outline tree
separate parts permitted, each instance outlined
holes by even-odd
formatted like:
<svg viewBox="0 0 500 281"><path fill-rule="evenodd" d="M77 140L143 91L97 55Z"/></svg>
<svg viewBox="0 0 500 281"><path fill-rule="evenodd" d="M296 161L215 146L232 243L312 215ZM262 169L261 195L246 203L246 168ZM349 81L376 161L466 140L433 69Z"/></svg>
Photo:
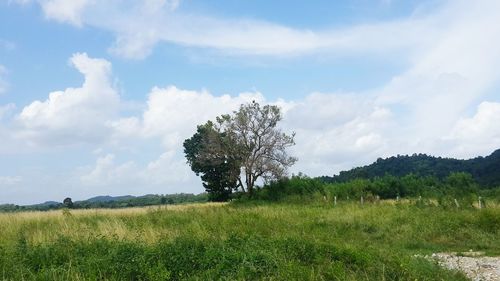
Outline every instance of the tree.
<svg viewBox="0 0 500 281"><path fill-rule="evenodd" d="M255 101L250 103L241 105L238 111L217 117L216 123L209 121L204 125L200 126L195 134L184 142L185 154L192 169L197 175L202 174L202 179L207 192L220 191L231 191L240 187L243 192L247 192L252 196L255 184L259 178L267 181L281 178L286 175L287 169L296 162L296 158L288 156L286 149L294 144L294 133L288 135L282 132L277 126L278 122L282 120L282 116L279 107L272 105L266 105L262 107ZM207 187L213 188L210 191Z"/></svg>
<svg viewBox="0 0 500 281"><path fill-rule="evenodd" d="M197 131L192 137L184 141L184 152L188 163L197 176L201 176L204 186L209 195L210 200L215 201L227 201L233 190L237 188L240 161L235 155L228 154L230 147L234 147L234 143L230 146L228 142L232 140L227 138L227 134L222 132L209 120L206 124L198 126Z"/></svg>
<svg viewBox="0 0 500 281"><path fill-rule="evenodd" d="M73 207L73 203L71 198L68 197L63 200L63 205L67 208L71 208Z"/></svg>

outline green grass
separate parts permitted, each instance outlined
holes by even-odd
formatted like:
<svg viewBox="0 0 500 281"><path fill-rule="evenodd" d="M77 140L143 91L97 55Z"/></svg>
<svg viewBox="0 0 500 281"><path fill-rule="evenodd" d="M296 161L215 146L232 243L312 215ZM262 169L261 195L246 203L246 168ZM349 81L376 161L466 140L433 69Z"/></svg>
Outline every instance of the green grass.
<svg viewBox="0 0 500 281"><path fill-rule="evenodd" d="M438 207L419 207L407 204L396 205L387 203L360 205L355 203L344 203L334 207L329 203L312 203L304 204L251 202L246 203L188 206L180 208L147 208L117 211L81 211L65 212L0 214L0 280L245 280L466 280L463 275L445 270L426 260L414 255L445 251L463 252L471 249L485 252L490 255L500 255L500 209L445 209Z"/></svg>

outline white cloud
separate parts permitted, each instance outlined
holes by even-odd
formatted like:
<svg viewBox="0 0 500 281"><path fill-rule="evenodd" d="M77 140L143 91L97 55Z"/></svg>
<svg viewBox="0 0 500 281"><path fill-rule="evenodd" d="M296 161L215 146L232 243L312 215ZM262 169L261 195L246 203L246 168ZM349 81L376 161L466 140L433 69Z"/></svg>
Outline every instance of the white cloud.
<svg viewBox="0 0 500 281"><path fill-rule="evenodd" d="M53 0L38 0L46 17L62 22L67 22L76 26L87 25L110 31L116 35L116 42L110 49L112 53L129 58L143 58L150 54L155 45L160 42L167 42L181 45L222 50L227 54L240 55L250 54L279 56L305 54L325 51L335 53L384 53L393 54L394 50L405 49L413 50L429 43L441 35L435 17L417 17L404 20L360 25L346 28L317 30L297 29L275 23L258 20L240 19L221 19L199 14L189 14L175 11L180 1L151 0L132 3L124 0L106 1L79 0L75 1Z"/></svg>
<svg viewBox="0 0 500 281"><path fill-rule="evenodd" d="M171 184L184 184L193 180L193 174L189 168L182 154L177 151L169 151L160 155L158 159L148 163L146 168L139 172L140 178L145 182L152 184L162 184L166 185Z"/></svg>
<svg viewBox="0 0 500 281"><path fill-rule="evenodd" d="M23 130L19 133L20 137L35 143L65 144L75 142L86 142L101 141L109 134L107 124L111 120L117 117L120 101L119 95L111 83L111 65L107 60L90 58L84 53L79 53L72 56L70 62L86 78L81 88L68 88L63 91L50 92L48 99L44 101L35 101L24 108L17 118Z"/></svg>
<svg viewBox="0 0 500 281"><path fill-rule="evenodd" d="M283 125L287 130L296 132L296 145L291 151L300 159L293 171L297 172L301 171L311 175L328 174L357 165L363 164L378 156L388 150L389 129L393 127L392 115L389 109L378 107L375 103L373 98L354 94L332 94L314 93L301 100L295 101L293 107L286 112Z"/></svg>
<svg viewBox="0 0 500 281"><path fill-rule="evenodd" d="M395 77L379 90L372 91L372 95L376 96L376 103L382 106L395 108L398 112L398 126L393 129L399 132L399 149L405 152L424 152L439 155L455 157L472 156L459 151L451 144L443 145L440 140L449 133L457 121L469 111L479 101L484 100L485 95L495 87L500 80L500 55L497 51L500 47L500 27L497 23L500 9L500 1L454 1L442 15L443 28L445 32L430 45L411 57L413 64L410 68ZM491 144L473 151L482 155L490 153L494 142L484 140Z"/></svg>
<svg viewBox="0 0 500 281"><path fill-rule="evenodd" d="M136 173L136 169L135 164L131 161L118 165L115 164L115 155L111 154L107 154L107 155L99 157L96 162L95 167L87 174L81 176L81 179L84 184L93 185L104 185L119 184L127 182L134 178L134 174Z"/></svg>
<svg viewBox="0 0 500 281"><path fill-rule="evenodd" d="M500 103L490 102L482 102L477 108L475 115L469 118L461 118L452 129L451 134L444 139L453 145L453 149L455 154L465 157L472 157L486 153L488 153L499 148L500 140Z"/></svg>
<svg viewBox="0 0 500 281"><path fill-rule="evenodd" d="M500 136L500 126L498 126L500 123L500 103L490 102L483 102L478 106L476 114L470 118L464 118L459 120L453 131L453 136L461 138L473 138L486 139Z"/></svg>
<svg viewBox="0 0 500 281"><path fill-rule="evenodd" d="M67 22L74 25L81 26L82 24L82 15L86 7L96 1L88 0L73 0L69 1L65 0L40 0L38 1L44 12L45 16L49 19L53 19L60 22Z"/></svg>
<svg viewBox="0 0 500 281"><path fill-rule="evenodd" d="M269 22L250 20L217 19L200 16L170 15L170 23L171 29L162 29L163 23L157 26L148 25L149 31L147 38L138 38L133 36L138 32L129 33L120 33L114 49L125 50L134 39L141 39L149 49L159 42L168 42L188 46L213 49L222 51L226 55L240 55L289 56L305 55L318 52L338 54L357 54L361 53L382 54L388 54L396 50L415 49L425 44L437 36L438 34L428 27L433 25L426 19L409 20L361 25L344 29L320 30L297 29ZM128 57L126 51L118 54Z"/></svg>
<svg viewBox="0 0 500 281"><path fill-rule="evenodd" d="M194 133L196 126L210 120L214 120L216 116L236 110L240 104L254 100L258 102L276 104L283 108L285 116L282 126L284 131L297 131L297 146L292 152L300 158L298 169L312 174L330 172L332 164L337 163L339 169L352 164L352 159L358 157L356 163L361 163L372 157L378 157L387 147L387 130L392 124L392 115L390 110L377 106L373 99L354 94L330 94L314 93L303 99L290 101L284 100L268 101L259 93L243 93L237 96L215 96L206 91L187 91L171 86L166 88L153 88L148 98L147 106L141 118L135 117L123 118L111 124L116 133L115 138L160 138L166 151L159 159L164 159L167 154L169 161L161 161L177 168L165 169L180 172L150 174L149 181L157 181L161 175L167 178L185 177L180 167L187 168L182 153L182 142ZM158 166L151 161L149 168Z"/></svg>
<svg viewBox="0 0 500 281"><path fill-rule="evenodd" d="M172 86L164 88L154 87L148 95L147 105L142 116L123 117L108 121L107 125L114 133L113 139L117 144L133 140L160 139L164 150L157 159L151 159L147 165L137 165L132 161L116 165L114 155L110 154L98 159L93 170L80 177L84 184L100 184L105 185L121 183L132 184L144 186L166 185L178 187L187 182L196 180L186 163L182 151L182 142L196 130L196 126L209 120L213 120L216 116L236 110L240 104L254 100L261 102L265 99L260 93L242 93L235 97L227 95L215 96L204 90L200 91L183 90Z"/></svg>
<svg viewBox="0 0 500 281"><path fill-rule="evenodd" d="M261 93L242 93L236 97L232 97L228 95L219 96L215 96L206 91L194 91L178 89L174 86L170 86L166 88L154 87L148 95L147 106L141 118L133 117L123 118L112 123L111 125L115 130L118 136L161 137L163 141L165 148L170 149L178 146L181 141L190 136L196 129L196 125L203 123L214 118L219 115L230 112L237 109L239 105L253 100L261 102L265 100Z"/></svg>
<svg viewBox="0 0 500 281"><path fill-rule="evenodd" d="M161 190L156 193L166 193L191 192L198 193L202 191L201 185L198 178L197 179L186 164L184 158L178 152L170 151L161 154L158 158L145 165L139 165L132 161L126 161L121 163L117 163L115 155L109 154L99 157L96 161L95 165L89 170L80 168L79 180L79 184L85 187L100 187L109 192L116 193L115 187L119 186L122 193L140 193L140 189L153 190Z"/></svg>
<svg viewBox="0 0 500 281"><path fill-rule="evenodd" d="M419 64L415 72L423 72L436 64L427 65L418 61L424 54L430 62L460 55L459 49L449 49L448 45L460 47L463 42L474 50L483 48L484 34L495 34L498 28L495 20L498 18L499 2L494 0L466 1L445 1L434 10L426 14L417 12L413 15L405 19L356 25L342 28L313 30L309 29L298 29L275 23L258 20L240 19L224 19L176 11L180 1L155 0L141 1L133 3L124 0L106 1L80 0L74 1L52 0L38 0L45 15L49 18L77 25L88 25L115 33L116 40L109 50L114 54L125 57L139 59L148 56L159 42L171 43L187 46L220 50L226 55L252 55L285 56L327 52L337 56L357 54L386 54L392 56L399 51L410 55L414 62ZM466 66L470 62L468 56L462 56L452 67ZM490 48L482 57L487 58L494 49ZM466 33L471 36L455 37L456 33ZM477 33L477 27L486 27ZM436 42L441 42L442 47L436 46ZM428 52L429 48L434 48L434 52ZM494 36L487 36L495 41ZM442 67L442 72L448 71ZM468 40L464 38L479 39Z"/></svg>

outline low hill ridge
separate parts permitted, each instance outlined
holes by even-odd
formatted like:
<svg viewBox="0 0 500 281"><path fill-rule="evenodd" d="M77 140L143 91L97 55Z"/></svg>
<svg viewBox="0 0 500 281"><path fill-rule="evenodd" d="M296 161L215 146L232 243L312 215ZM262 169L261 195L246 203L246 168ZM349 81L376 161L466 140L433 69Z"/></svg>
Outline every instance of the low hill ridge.
<svg viewBox="0 0 500 281"><path fill-rule="evenodd" d="M441 179L453 172L463 172L470 173L479 184L483 186L491 187L500 185L500 148L488 156L484 157L480 157L464 160L431 156L426 154L400 155L387 158L384 159L380 158L375 162L369 165L359 167L346 171L342 171L337 175L320 177L324 182L344 182L358 178L370 179L388 174L399 177L411 174L422 176L434 176Z"/></svg>

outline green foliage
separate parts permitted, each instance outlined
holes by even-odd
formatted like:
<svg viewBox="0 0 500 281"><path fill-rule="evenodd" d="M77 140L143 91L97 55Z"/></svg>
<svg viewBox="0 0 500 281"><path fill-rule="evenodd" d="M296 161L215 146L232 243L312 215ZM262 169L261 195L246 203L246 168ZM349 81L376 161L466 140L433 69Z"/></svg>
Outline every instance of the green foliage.
<svg viewBox="0 0 500 281"><path fill-rule="evenodd" d="M470 174L475 181L482 186L487 187L493 187L500 186L500 173L498 172L500 168L500 148L487 157L479 157L468 160L461 160L449 158L433 157L425 154L401 155L384 159L379 158L377 161L369 165L352 169L348 171L343 171L338 175L331 177L326 176L321 179L326 182L344 182L353 180L359 178L372 179L389 174L399 177L411 174L421 177L434 177L440 180L445 179L450 173L463 172Z"/></svg>
<svg viewBox="0 0 500 281"><path fill-rule="evenodd" d="M202 181L210 200L215 201L227 201L231 193L237 187L240 170L240 161L236 154L231 156L229 148L237 146L231 139L227 137L226 133L220 132L216 130L212 122L209 120L206 124L198 126L197 131L191 138L185 140L183 144L184 148L184 152L188 163L197 176L201 176Z"/></svg>
<svg viewBox="0 0 500 281"><path fill-rule="evenodd" d="M324 195L325 192L323 183L318 180L299 175L300 176L294 176L290 178L284 178L273 182L263 188L258 190L255 195L254 199L262 200L266 200L277 201L284 198L292 196L300 196L302 201L307 197L311 197L311 195L316 194L320 194Z"/></svg>
<svg viewBox="0 0 500 281"><path fill-rule="evenodd" d="M71 198L68 197L63 200L63 204L65 208L73 208L74 205Z"/></svg>
<svg viewBox="0 0 500 281"><path fill-rule="evenodd" d="M457 172L449 175L441 180L436 177L422 177L411 174L400 177L388 175L371 179L356 179L345 182L333 183L326 183L320 178L314 179L301 175L272 182L258 190L254 198L259 200L276 201L282 200L289 201L308 201L320 198L325 198L330 201L335 197L341 200L360 200L362 195L366 201L376 201L377 197L381 199L412 198L437 199L437 203L446 208L455 208L457 203L462 207L470 207L478 202L480 196L489 200L499 200L498 194L500 189L481 189L469 173ZM424 202L416 202L419 204Z"/></svg>
<svg viewBox="0 0 500 281"><path fill-rule="evenodd" d="M143 214L129 215L110 214L97 216L91 212L61 219L51 216L28 219L17 214L0 217L3 229L0 233L0 275L2 280L300 280L467 280L463 275L440 268L434 263L414 255L428 255L433 252L451 251L462 252L472 248L494 254L500 253L499 237L500 209L445 209L431 206L422 208L412 205L368 204L362 207L355 203L345 203L334 206L319 198L309 203L261 203L257 201L213 207L186 208L182 211L172 211L167 208L152 210ZM287 182L294 186L288 191L296 194L321 193L316 180L297 176ZM137 235L106 236L106 224ZM151 235L157 235L158 239L148 240L143 235L145 231ZM307 187L297 192L301 181L309 183ZM162 231L168 231L169 235L162 235Z"/></svg>

